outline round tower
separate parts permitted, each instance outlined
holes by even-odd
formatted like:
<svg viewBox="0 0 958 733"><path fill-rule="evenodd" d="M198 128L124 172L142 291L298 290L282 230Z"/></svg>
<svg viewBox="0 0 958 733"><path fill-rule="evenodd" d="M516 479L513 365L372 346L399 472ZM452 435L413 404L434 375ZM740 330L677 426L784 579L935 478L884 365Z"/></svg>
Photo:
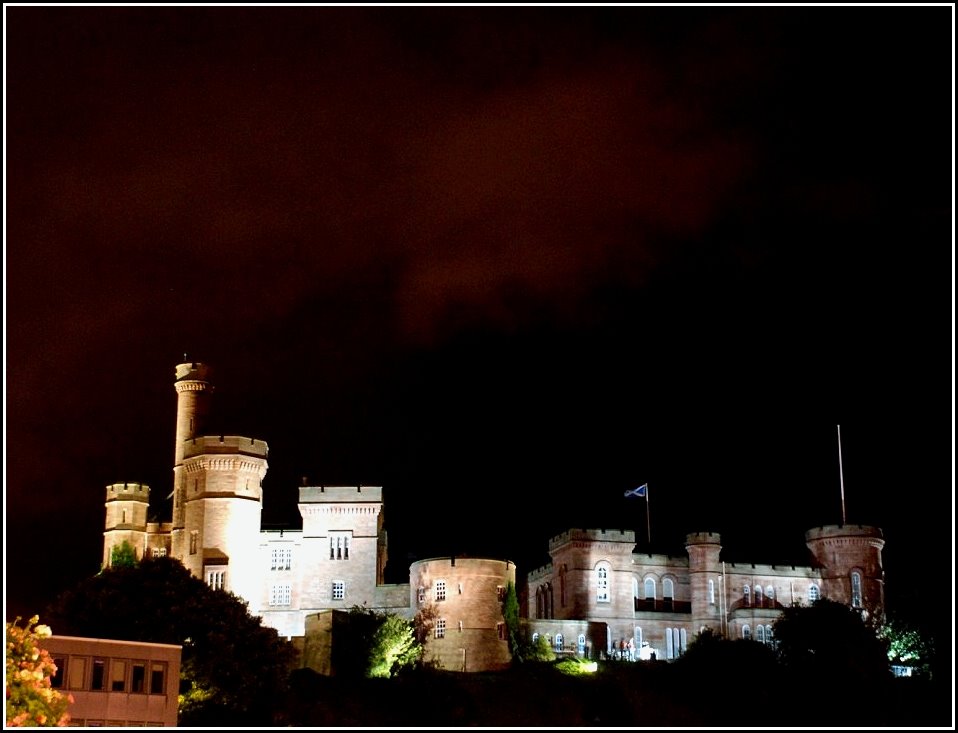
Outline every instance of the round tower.
<svg viewBox="0 0 958 733"><path fill-rule="evenodd" d="M881 528L861 525L826 525L806 531L806 544L821 572L822 596L874 614L882 615L884 607L884 577L881 553L885 543Z"/></svg>
<svg viewBox="0 0 958 733"><path fill-rule="evenodd" d="M116 483L106 486L105 521L103 567L110 567L113 548L121 545L125 540L134 548L138 560L146 555L147 537L147 518L150 489L148 485L139 483Z"/></svg>
<svg viewBox="0 0 958 733"><path fill-rule="evenodd" d="M187 362L176 365L174 386L177 394L177 404L174 461L172 527L172 555L182 560L186 552L188 539L185 530L186 478L183 465L186 442L200 434L209 412L213 386L209 380L211 370L206 365L196 362Z"/></svg>
<svg viewBox="0 0 958 733"><path fill-rule="evenodd" d="M692 627L693 635L698 634L703 627L709 627L716 633L725 633L724 623L725 599L720 559L721 547L720 533L700 532L686 535L686 550L689 556L689 575Z"/></svg>

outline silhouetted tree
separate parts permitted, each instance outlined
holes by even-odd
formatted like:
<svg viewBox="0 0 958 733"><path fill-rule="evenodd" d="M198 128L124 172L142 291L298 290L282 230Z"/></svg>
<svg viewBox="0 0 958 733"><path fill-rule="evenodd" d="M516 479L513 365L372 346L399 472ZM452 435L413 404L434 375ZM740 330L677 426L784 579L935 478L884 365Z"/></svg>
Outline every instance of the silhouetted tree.
<svg viewBox="0 0 958 733"><path fill-rule="evenodd" d="M109 568L59 596L46 613L59 634L183 645L180 693L180 725L268 725L273 723L276 704L281 700L294 654L293 647L249 613L246 603L231 593L213 589L195 577L177 560L170 558L144 558L137 566Z"/></svg>
<svg viewBox="0 0 958 733"><path fill-rule="evenodd" d="M519 641L519 604L514 583L510 581L506 588L505 596L502 603L502 612L508 635L510 647L514 662L522 663L522 656Z"/></svg>

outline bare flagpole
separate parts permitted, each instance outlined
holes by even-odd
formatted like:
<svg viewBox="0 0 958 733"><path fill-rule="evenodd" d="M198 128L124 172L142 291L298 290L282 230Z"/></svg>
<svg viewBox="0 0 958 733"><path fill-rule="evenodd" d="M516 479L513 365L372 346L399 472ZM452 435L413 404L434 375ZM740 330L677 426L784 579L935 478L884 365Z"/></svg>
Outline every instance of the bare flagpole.
<svg viewBox="0 0 958 733"><path fill-rule="evenodd" d="M840 472L841 501L842 515L842 525L845 525L846 521L846 516L845 501L842 462L842 460L840 430L840 425L837 425L838 445L839 464Z"/></svg>
<svg viewBox="0 0 958 733"><path fill-rule="evenodd" d="M645 494L647 511L646 510L647 518L647 538L650 551L651 549L651 542L650 519L650 496L648 484L646 484L646 490Z"/></svg>

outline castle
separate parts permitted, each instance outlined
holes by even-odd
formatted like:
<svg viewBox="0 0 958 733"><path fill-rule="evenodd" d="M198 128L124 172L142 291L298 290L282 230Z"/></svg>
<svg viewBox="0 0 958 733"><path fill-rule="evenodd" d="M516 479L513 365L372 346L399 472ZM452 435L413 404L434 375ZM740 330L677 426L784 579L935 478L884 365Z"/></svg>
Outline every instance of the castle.
<svg viewBox="0 0 958 733"><path fill-rule="evenodd" d="M508 560L453 557L420 560L409 567L409 584L384 584L384 571L388 557L381 486L301 486L298 499L303 529L262 530L262 481L268 469L268 447L264 441L236 435L203 436L213 389L207 365L189 361L175 366L176 414L171 522L148 522L150 487L136 482L107 485L103 564L109 566L114 548L128 541L139 557L171 555L214 588L229 590L247 602L250 611L287 638L331 632L327 612L365 606L410 618L429 607L435 620L426 649L429 660L446 669L473 671L503 669L511 658L500 604L508 584L516 582L516 566ZM727 637L772 642L772 625L783 607L827 597L874 614L883 609L882 531L871 526L835 525L808 530L805 540L814 561L808 567L722 563L720 537L713 533L688 534L685 557L636 553L634 531L573 528L549 540L550 564L529 573L523 586L526 631L534 638L545 636L557 651L583 656L626 655L635 659L674 659L682 654L693 637L707 627Z"/></svg>

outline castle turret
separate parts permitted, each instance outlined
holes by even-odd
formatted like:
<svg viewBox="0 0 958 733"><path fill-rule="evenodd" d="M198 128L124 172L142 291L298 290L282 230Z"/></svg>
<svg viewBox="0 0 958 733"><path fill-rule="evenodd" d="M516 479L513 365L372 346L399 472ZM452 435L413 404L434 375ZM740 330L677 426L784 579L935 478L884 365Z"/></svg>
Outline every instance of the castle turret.
<svg viewBox="0 0 958 733"><path fill-rule="evenodd" d="M173 478L172 543L172 555L182 559L188 550L188 537L185 530L186 490L186 478L183 462L186 442L199 435L209 411L213 387L209 380L210 370L206 365L195 362L176 364L174 385L177 393L177 404Z"/></svg>
<svg viewBox="0 0 958 733"><path fill-rule="evenodd" d="M721 563L720 565L721 541L719 533L705 532L687 534L686 547L689 557L689 576L692 624L692 633L697 634L702 628L707 627L718 633L725 633Z"/></svg>
<svg viewBox="0 0 958 733"><path fill-rule="evenodd" d="M861 525L827 525L806 531L806 544L821 572L823 596L871 613L883 614L884 606L884 577L881 552L885 545L881 528Z"/></svg>
<svg viewBox="0 0 958 733"><path fill-rule="evenodd" d="M106 486L106 503L103 566L110 567L112 550L127 541L134 549L137 560L145 556L147 544L147 515L150 489L148 485L139 483L116 483Z"/></svg>

